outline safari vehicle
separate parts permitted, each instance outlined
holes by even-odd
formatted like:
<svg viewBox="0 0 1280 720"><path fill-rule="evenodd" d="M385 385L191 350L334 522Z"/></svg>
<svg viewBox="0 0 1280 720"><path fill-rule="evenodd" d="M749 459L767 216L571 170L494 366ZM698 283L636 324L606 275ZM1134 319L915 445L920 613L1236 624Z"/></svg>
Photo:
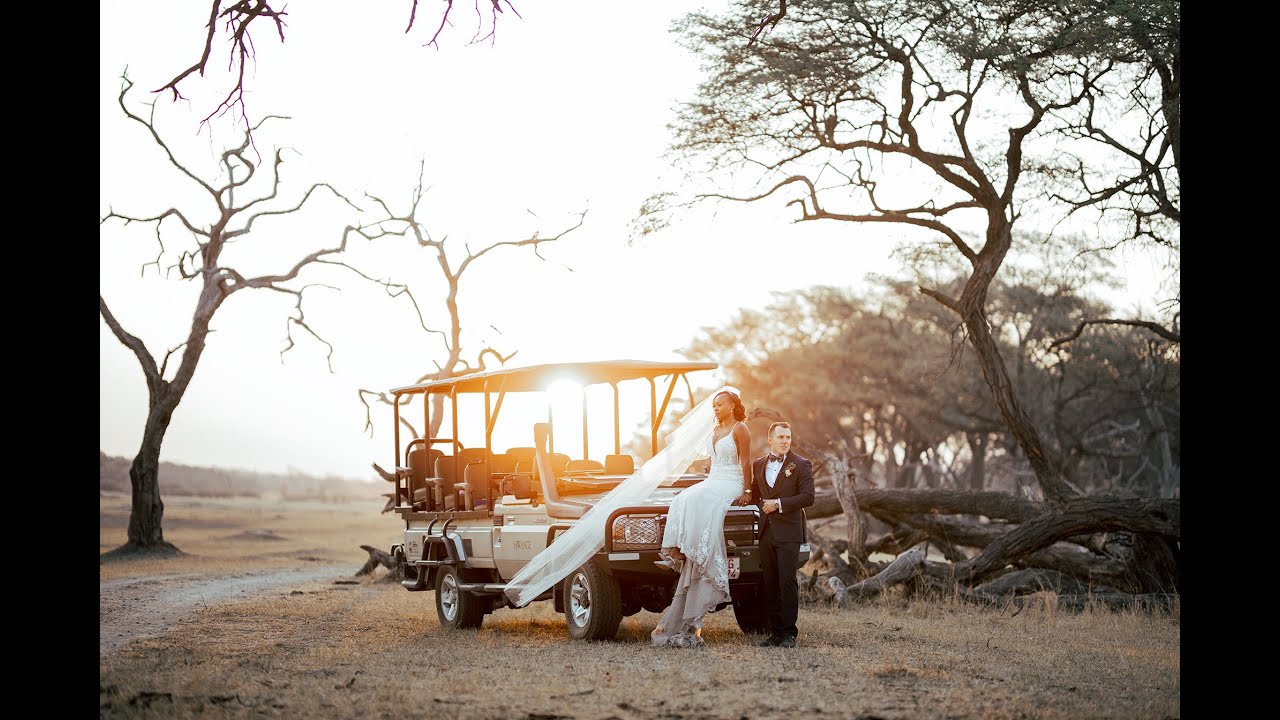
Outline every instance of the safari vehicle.
<svg viewBox="0 0 1280 720"><path fill-rule="evenodd" d="M687 374L717 368L715 363L625 361L550 364L489 371L394 389L396 476L395 510L405 522L404 541L390 549L404 576L403 586L410 591L434 590L437 614L443 628L477 628L497 608L515 607L503 592L511 578L613 488L633 473L637 459L621 450L619 423L619 383L648 382L650 454L658 452L658 431L679 381L688 389L690 407L696 404ZM615 637L622 618L646 610L660 613L671 601L678 574L655 564L669 506L676 494L706 478L706 473L688 472L664 480L642 503L617 509L607 518L603 549L535 600L551 600L557 612L563 612L570 637L596 640ZM607 384L613 391L613 452L598 460L589 457L587 403L581 403L582 455L576 458L556 450L552 404L547 402L547 421L514 430L533 444L495 449L492 440L507 397L527 393L544 394L561 379L570 379L581 388ZM758 507L730 507L725 522L732 604L739 628L750 634L768 630L760 586ZM454 436L473 430L473 447L464 446L458 437L424 437L401 443L402 412L418 413L412 401L419 400L422 426L430 429L431 395L443 395ZM459 419L459 401L470 395L475 418ZM802 547L801 562L808 558L808 545ZM478 396L483 396L483 412L479 412Z"/></svg>

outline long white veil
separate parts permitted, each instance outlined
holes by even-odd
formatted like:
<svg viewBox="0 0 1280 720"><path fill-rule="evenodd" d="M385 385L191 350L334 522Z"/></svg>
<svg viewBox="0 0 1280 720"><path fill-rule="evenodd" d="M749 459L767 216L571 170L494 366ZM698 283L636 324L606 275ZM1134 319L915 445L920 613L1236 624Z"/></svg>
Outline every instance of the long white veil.
<svg viewBox="0 0 1280 720"><path fill-rule="evenodd" d="M693 461L709 456L710 438L715 421L712 403L716 395L725 390L738 394L736 388L725 386L709 395L681 418L678 427L667 436L664 447L606 495L581 517L571 528L557 536L554 542L538 554L512 577L505 590L508 599L518 607L523 607L582 565L603 548L608 515L620 507L642 503L664 479L681 475Z"/></svg>

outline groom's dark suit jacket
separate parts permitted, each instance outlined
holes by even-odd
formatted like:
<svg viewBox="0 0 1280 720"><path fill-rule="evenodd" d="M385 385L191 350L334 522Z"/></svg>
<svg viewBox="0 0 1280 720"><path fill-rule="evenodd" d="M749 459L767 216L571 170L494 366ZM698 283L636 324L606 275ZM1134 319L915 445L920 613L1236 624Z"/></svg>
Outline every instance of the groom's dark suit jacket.
<svg viewBox="0 0 1280 720"><path fill-rule="evenodd" d="M774 485L771 489L765 479L765 467L767 455L753 461L752 503L759 507L765 499L781 499L781 512L762 514L762 536L765 528L771 529L773 542L806 542L805 524L806 516L804 509L814 503L814 481L811 461L793 452L787 452Z"/></svg>

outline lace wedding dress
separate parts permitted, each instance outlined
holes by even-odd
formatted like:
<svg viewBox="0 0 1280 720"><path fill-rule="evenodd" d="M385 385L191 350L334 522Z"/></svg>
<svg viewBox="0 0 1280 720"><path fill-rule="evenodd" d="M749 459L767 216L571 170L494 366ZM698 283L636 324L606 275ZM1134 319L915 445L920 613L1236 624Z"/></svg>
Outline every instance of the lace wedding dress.
<svg viewBox="0 0 1280 720"><path fill-rule="evenodd" d="M732 502L743 493L744 479L733 432L710 445L711 467L707 478L676 496L669 509L661 547L679 547L685 558L672 602L651 634L653 645L685 647L702 645L701 630L703 617L719 605L730 601L727 554L723 531L725 515Z"/></svg>

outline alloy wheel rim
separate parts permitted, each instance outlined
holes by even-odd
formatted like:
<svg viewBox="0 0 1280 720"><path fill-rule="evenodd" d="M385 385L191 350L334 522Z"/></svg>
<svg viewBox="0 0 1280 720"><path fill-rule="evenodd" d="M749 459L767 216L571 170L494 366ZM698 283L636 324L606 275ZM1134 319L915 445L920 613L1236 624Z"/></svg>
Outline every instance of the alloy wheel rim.
<svg viewBox="0 0 1280 720"><path fill-rule="evenodd" d="M585 576L581 573L574 575L569 594L569 605L572 618L578 627L584 627L590 619L590 595Z"/></svg>
<svg viewBox="0 0 1280 720"><path fill-rule="evenodd" d="M456 579L452 574L448 574L444 578L442 583L440 599L441 607L446 618L451 621L454 619L457 611L458 591Z"/></svg>

